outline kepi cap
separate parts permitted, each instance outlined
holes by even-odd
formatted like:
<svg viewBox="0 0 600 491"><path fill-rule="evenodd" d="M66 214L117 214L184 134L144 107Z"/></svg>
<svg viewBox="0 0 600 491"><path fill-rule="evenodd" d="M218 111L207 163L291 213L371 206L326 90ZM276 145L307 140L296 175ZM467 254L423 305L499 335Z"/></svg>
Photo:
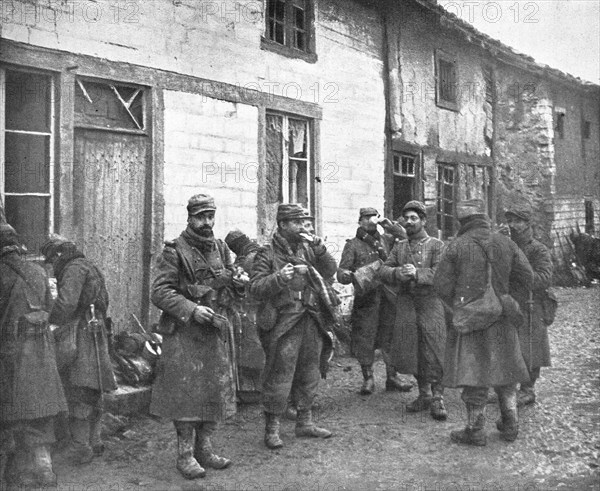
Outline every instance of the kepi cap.
<svg viewBox="0 0 600 491"><path fill-rule="evenodd" d="M531 206L527 203L520 203L518 204L511 204L505 212L505 216L512 215L522 220L529 222L532 216L532 211Z"/></svg>
<svg viewBox="0 0 600 491"><path fill-rule="evenodd" d="M427 215L426 210L425 204L417 200L412 200L405 204L405 205L402 210L402 214L407 211L410 210L417 212L418 214L422 214L425 216Z"/></svg>
<svg viewBox="0 0 600 491"><path fill-rule="evenodd" d="M288 203L284 204L280 204L278 207L276 219L277 222L288 220L303 219L309 218L313 218L308 212L307 210L297 203Z"/></svg>
<svg viewBox="0 0 600 491"><path fill-rule="evenodd" d="M360 208L359 215L359 220L365 217L372 216L379 216L379 212L375 208L371 207L363 207L365 208Z"/></svg>
<svg viewBox="0 0 600 491"><path fill-rule="evenodd" d="M457 216L458 220L462 220L475 215L486 215L485 206L483 200L479 199L471 199L469 200L464 200L457 203Z"/></svg>
<svg viewBox="0 0 600 491"><path fill-rule="evenodd" d="M188 202L187 209L189 215L196 215L203 212L210 211L216 211L216 208L214 198L208 195L204 194L198 194L191 197Z"/></svg>

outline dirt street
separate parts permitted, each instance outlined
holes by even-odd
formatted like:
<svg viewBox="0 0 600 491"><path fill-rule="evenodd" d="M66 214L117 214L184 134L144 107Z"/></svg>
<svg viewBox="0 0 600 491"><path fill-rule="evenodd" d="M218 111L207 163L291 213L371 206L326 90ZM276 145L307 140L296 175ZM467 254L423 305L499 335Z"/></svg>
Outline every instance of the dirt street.
<svg viewBox="0 0 600 491"><path fill-rule="evenodd" d="M599 323L600 287L588 289L559 289L561 304L555 324L550 329L554 367L543 370L537 389L538 403L520 411L521 429L518 440L513 445L500 440L494 424L498 414L497 406L488 406L488 446L482 448L459 446L450 442L449 432L464 425L466 415L457 390L448 390L446 398L450 416L447 422L435 422L427 413L406 414L404 408L416 395L416 389L407 394L384 392L384 365L380 360L376 367L377 392L371 396L358 396L361 377L356 361L346 357L335 358L328 379L319 386L317 421L334 432L334 438L319 441L294 438L292 421L285 421L282 430L284 449L268 451L262 443L263 421L258 405L242 406L237 416L222 426L214 442L218 451L234 460L232 468L221 471L209 470L206 478L187 482L175 469L176 438L171 423L146 417L132 418L124 428L106 438L108 452L91 464L80 468L56 465L61 490L87 490L92 491L189 489L250 491L303 490L333 491L344 490L487 490L599 489L600 418L599 367L600 327Z"/></svg>

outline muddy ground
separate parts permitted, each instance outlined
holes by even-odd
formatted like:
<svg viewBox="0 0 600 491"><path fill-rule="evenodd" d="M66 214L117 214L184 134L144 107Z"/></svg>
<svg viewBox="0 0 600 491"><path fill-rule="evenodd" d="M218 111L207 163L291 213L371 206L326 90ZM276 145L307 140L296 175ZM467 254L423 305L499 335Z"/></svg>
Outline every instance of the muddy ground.
<svg viewBox="0 0 600 491"><path fill-rule="evenodd" d="M538 403L520 411L521 429L518 440L511 444L499 440L494 423L498 414L498 407L488 406L488 445L484 448L459 446L450 442L449 432L464 425L466 415L457 390L447 390L448 422L435 422L427 413L407 414L404 406L416 396L416 389L406 394L384 392L384 365L380 360L376 366L377 392L370 396L358 396L361 376L356 361L347 357L335 357L328 379L321 384L316 415L319 423L334 432L334 437L327 440L295 439L292 421L284 421L282 432L285 448L275 451L266 450L262 442L263 422L260 408L256 405L242 406L237 416L222 426L214 442L218 451L234 460L233 467L221 471L209 470L205 479L186 482L175 469L175 435L171 423L146 417L131 418L115 433L106 437L107 451L103 457L86 466L77 468L55 464L61 490L200 490L310 490L327 491L350 490L480 490L599 489L600 417L600 390L599 369L600 325L599 321L600 287L588 288L558 290L561 304L555 323L550 330L554 366L543 370L537 386Z"/></svg>

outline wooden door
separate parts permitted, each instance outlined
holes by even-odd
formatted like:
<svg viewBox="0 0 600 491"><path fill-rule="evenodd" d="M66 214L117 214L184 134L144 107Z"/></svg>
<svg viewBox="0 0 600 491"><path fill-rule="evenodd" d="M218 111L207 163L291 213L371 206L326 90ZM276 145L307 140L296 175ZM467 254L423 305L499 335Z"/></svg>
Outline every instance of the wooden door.
<svg viewBox="0 0 600 491"><path fill-rule="evenodd" d="M104 273L110 297L109 315L114 319L116 331L130 330L132 312L140 319L146 318L149 259L148 235L146 223L149 223L147 197L147 168L148 136L92 129L75 129L74 172L74 216L78 239L87 257L96 263Z"/></svg>

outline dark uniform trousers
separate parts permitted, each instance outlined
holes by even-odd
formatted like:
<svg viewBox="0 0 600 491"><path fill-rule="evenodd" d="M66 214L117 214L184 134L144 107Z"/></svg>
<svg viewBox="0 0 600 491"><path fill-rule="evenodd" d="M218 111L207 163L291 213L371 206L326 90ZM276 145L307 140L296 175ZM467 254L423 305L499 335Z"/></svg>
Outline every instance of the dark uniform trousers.
<svg viewBox="0 0 600 491"><path fill-rule="evenodd" d="M266 370L263 382L263 391L262 398L265 411L274 414L281 414L285 411L289 393L296 403L299 410L311 408L317 391L320 378L320 356L323 346L323 340L315 321L309 313L305 312L298 322L276 340L277 345L276 349L271 349L269 355L273 359L267 359L267 365L271 366L271 370Z"/></svg>

